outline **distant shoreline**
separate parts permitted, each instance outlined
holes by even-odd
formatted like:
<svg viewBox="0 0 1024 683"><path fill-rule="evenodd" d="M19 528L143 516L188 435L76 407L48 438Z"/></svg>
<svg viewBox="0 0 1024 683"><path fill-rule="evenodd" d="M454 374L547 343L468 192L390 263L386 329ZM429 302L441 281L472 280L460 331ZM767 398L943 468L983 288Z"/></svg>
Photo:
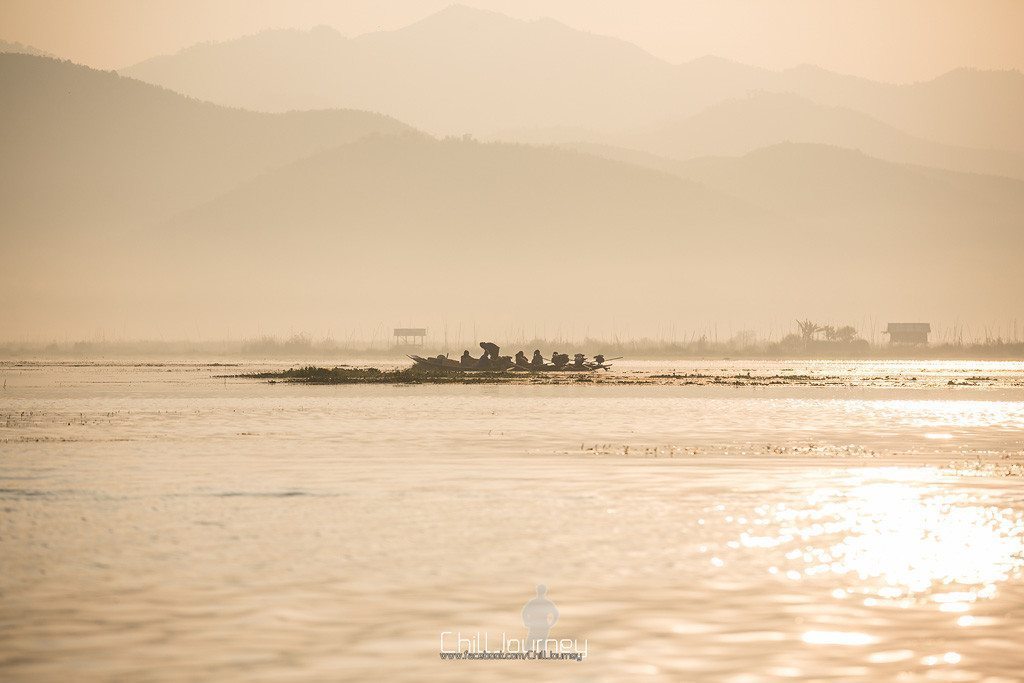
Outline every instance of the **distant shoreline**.
<svg viewBox="0 0 1024 683"><path fill-rule="evenodd" d="M955 345L902 346L885 344L861 347L855 350L840 344L816 342L804 348L784 348L777 344L765 344L744 348L733 348L726 344L675 344L643 341L625 342L533 340L502 345L503 351L525 350L528 354L537 347L547 354L554 350L572 354L578 352L591 356L600 353L610 356L623 356L625 360L788 361L914 361L935 360L1024 361L1024 342L997 342ZM350 360L409 361L406 354L435 355L447 352L452 358L460 355L463 344L450 344L448 349L427 345L423 347L366 347L311 343L224 341L205 341L201 342L144 340L127 342L122 341L33 343L0 342L0 361L96 361L122 359L160 359L303 362L316 361L343 363Z"/></svg>

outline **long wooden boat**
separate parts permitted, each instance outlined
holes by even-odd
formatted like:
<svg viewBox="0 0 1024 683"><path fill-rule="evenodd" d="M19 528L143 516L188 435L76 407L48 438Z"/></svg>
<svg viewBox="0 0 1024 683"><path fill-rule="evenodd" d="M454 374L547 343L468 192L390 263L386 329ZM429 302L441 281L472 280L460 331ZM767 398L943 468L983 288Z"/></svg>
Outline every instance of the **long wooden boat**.
<svg viewBox="0 0 1024 683"><path fill-rule="evenodd" d="M490 366L485 368L466 366L456 360L447 358L439 359L435 357L426 358L415 355L408 355L416 368L454 372L483 373L528 372L591 372L610 369L611 365L607 363L603 364L589 363L579 366L572 363L559 367L549 364L542 366L525 366L517 365L511 360L503 362L497 367Z"/></svg>

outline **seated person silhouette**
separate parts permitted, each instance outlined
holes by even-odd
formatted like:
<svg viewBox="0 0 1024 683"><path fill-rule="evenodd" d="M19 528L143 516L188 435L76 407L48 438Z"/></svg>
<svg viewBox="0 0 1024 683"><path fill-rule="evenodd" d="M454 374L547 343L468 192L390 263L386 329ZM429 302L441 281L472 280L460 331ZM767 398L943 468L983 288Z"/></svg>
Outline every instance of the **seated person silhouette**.
<svg viewBox="0 0 1024 683"><path fill-rule="evenodd" d="M485 342L480 342L480 346L484 351L484 357L491 361L495 362L499 360L499 354L500 350L499 346L491 342Z"/></svg>
<svg viewBox="0 0 1024 683"><path fill-rule="evenodd" d="M562 368L569 363L569 358L568 354L563 354L556 351L552 354L551 361L556 368Z"/></svg>
<svg viewBox="0 0 1024 683"><path fill-rule="evenodd" d="M537 596L526 603L522 611L523 624L528 630L526 641L526 651L533 651L546 652L545 642L548 638L549 631L559 618L559 613L553 602L546 597L547 587L542 584L537 586Z"/></svg>

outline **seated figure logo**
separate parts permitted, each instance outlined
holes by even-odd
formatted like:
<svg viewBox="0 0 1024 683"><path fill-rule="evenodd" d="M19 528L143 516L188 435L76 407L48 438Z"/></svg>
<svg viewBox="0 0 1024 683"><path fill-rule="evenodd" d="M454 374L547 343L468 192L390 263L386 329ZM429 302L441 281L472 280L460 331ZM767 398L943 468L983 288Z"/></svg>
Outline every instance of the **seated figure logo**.
<svg viewBox="0 0 1024 683"><path fill-rule="evenodd" d="M521 619L526 631L525 637L520 637L519 632L513 636L503 632L497 637L491 633L479 631L466 633L455 629L440 632L440 659L455 661L490 660L525 661L568 661L583 662L589 654L589 642L585 639L551 637L551 631L559 619L559 610L548 596L548 589L544 584L536 585L536 596L526 602L521 611Z"/></svg>
<svg viewBox="0 0 1024 683"><path fill-rule="evenodd" d="M547 587L541 584L536 587L536 597L528 601L523 608L522 613L523 624L527 628L526 645L526 650L546 652L548 636L551 629L557 621L559 616L558 610L552 601L547 598Z"/></svg>

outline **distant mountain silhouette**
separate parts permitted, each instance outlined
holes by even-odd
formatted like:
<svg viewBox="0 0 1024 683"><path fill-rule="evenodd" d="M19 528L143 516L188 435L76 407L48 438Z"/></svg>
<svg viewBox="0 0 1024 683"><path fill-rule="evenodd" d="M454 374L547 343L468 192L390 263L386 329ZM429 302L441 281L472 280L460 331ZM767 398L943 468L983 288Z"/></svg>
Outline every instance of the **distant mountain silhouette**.
<svg viewBox="0 0 1024 683"><path fill-rule="evenodd" d="M806 65L781 72L771 90L797 93L821 104L848 107L868 114L880 120L918 136L951 145L1024 151L1024 126L1018 125L1024 116L1024 74L1017 71L999 71L959 68L929 81L900 85L873 82L867 79L836 74L820 68Z"/></svg>
<svg viewBox="0 0 1024 683"><path fill-rule="evenodd" d="M888 160L955 170L1024 178L1024 153L950 146L915 137L865 114L845 107L821 105L793 94L760 92L744 98L726 100L684 120L651 127L631 134L604 137L623 146L681 159L712 155L732 156L784 142L825 144L860 150L869 155Z"/></svg>
<svg viewBox="0 0 1024 683"><path fill-rule="evenodd" d="M4 92L5 106L0 109L0 147L3 157L0 197L4 230L37 234L50 227L79 231L116 226L121 228L162 221L175 212L205 201L268 169L370 134L408 133L411 129L399 122L377 114L353 111L317 111L282 114L265 114L222 108L127 78L66 62L23 54L0 54L0 91Z"/></svg>
<svg viewBox="0 0 1024 683"><path fill-rule="evenodd" d="M170 232L188 241L188 233L210 239L242 237L287 243L299 237L342 248L356 243L371 248L389 247L393 258L445 255L451 244L460 244L460 253L489 258L499 235L508 236L510 248L501 258L514 260L553 240L580 256L605 253L607 243L629 236L641 251L704 244L714 229L740 228L765 215L731 196L663 172L551 147L407 137L374 137L326 151L262 175L208 203L176 216Z"/></svg>
<svg viewBox="0 0 1024 683"><path fill-rule="evenodd" d="M54 58L55 56L47 52L32 46L23 44L19 42L8 41L0 39L0 53L17 53Z"/></svg>
<svg viewBox="0 0 1024 683"><path fill-rule="evenodd" d="M733 198L671 175L565 150L461 141L382 137L356 142L280 168L178 217L167 227L157 249L173 264L190 263L196 286L236 301L244 298L232 288L261 287L262 273L274 273L273 287L259 293L262 303L289 301L296 307L338 306L355 319L371 319L378 306L427 310L454 307L522 319L556 315L562 309L575 315L602 316L609 306L625 305L639 293L654 297L661 288L672 288L684 300L697 303L701 278L712 277L714 255L723 243L746 243L752 250L776 238L778 226L768 214ZM216 255L231 252L228 263ZM755 223L764 233L748 230Z"/></svg>
<svg viewBox="0 0 1024 683"><path fill-rule="evenodd" d="M564 143L558 147L664 172L742 200L748 206L757 206L786 222L820 226L855 227L858 234L884 228L892 240L919 239L929 228L950 225L953 232L964 231L963 240L968 241L967 225L974 225L1002 241L1016 239L1017 226L1024 225L1024 180L1000 176L948 171L920 165L889 162L855 150L829 145L787 142L760 148L739 156L712 156L678 160L643 151L592 143Z"/></svg>
<svg viewBox="0 0 1024 683"><path fill-rule="evenodd" d="M787 243L784 238L763 256L790 267L816 269L817 264L831 264L832 270L809 277L810 286L823 288L824 300L835 307L863 305L865 301L883 302L896 297L923 310L952 310L1000 316L999 297L1009 291L1024 291L1024 272L1018 264L1024 245L1024 182L1007 178L950 172L878 160L855 151L821 145L781 144L736 158L708 158L683 162L675 168L682 177L729 192L782 217L784 222L807 227L800 243Z"/></svg>
<svg viewBox="0 0 1024 683"><path fill-rule="evenodd" d="M1024 239L1018 228L1024 218L1024 181L887 162L856 151L826 145L786 143L756 150L740 157L707 157L682 162L626 151L615 158L614 148L573 151L554 147L413 138L372 138L318 154L269 172L175 219L175 228L230 235L291 240L300 229L327 241L353 239L352 225L375 235L374 239L403 240L429 234L421 249L430 252L456 240L471 252L475 238L484 233L516 235L526 243L548 240L553 225L559 238L579 244L580 254L616 238L625 218L632 238L657 250L672 248L681 237L687 245L715 244L735 229L747 236L766 227L804 226L823 236L855 226L858 240L876 232L893 241L918 239L941 227L966 245L982 234L1004 242Z"/></svg>
<svg viewBox="0 0 1024 683"><path fill-rule="evenodd" d="M574 313L599 316L605 306L671 292L673 304L713 312L708 302L727 300L755 315L757 308L791 292L826 309L829 301L882 301L892 286L921 287L921 301L966 304L990 285L956 278L958 264L986 262L1004 283L1024 284L1013 258L1024 246L1019 228L1024 217L1024 183L1002 178L945 172L885 162L843 149L813 145L781 145L737 158L676 162L678 177L558 148L421 139L381 138L361 141L282 167L174 219L160 250L182 263L200 239L212 255L234 250L231 264L211 256L191 266L206 289L232 282L252 283L270 269L288 285L264 293L260 301L295 300L298 291L312 292L302 306L324 305L341 298L353 316L372 316L373 306L402 301L414 281L419 302L457 301L463 307L487 309L499 294L504 314L553 316L569 297ZM345 288L348 281L373 282L373 298L363 301Z"/></svg>
<svg viewBox="0 0 1024 683"><path fill-rule="evenodd" d="M0 283L9 296L4 319L24 330L58 316L87 328L92 319L132 319L159 330L166 320L273 320L276 330L329 318L374 325L380 314L443 317L448 310L478 311L489 320L599 320L610 311L642 311L649 316L675 306L693 319L717 320L723 310L755 320L767 310L801 310L810 315L873 309L897 292L923 313L966 309L979 318L1006 314L1006 292L1024 287L1018 256L1024 249L1024 183L1009 178L952 172L880 160L852 150L814 144L781 144L734 156L680 160L612 146L589 145L583 150L431 138L385 116L357 111L322 111L264 114L216 106L110 73L35 56L0 54L0 85L10 105L0 109L1 197L4 245ZM719 115L734 129L750 119L742 105L777 106L823 137L858 134L839 141L894 154L945 154L941 145L919 142L861 115L779 95L723 104ZM733 142L698 117L679 128L665 127L655 139L686 141L703 134L723 145ZM793 131L761 127L742 140L748 145ZM703 60L717 70L733 68L716 60ZM416 29L433 36L429 22ZM437 21L454 24L451 12ZM504 27L507 19L484 16ZM337 37L321 30L328 45Z"/></svg>
<svg viewBox="0 0 1024 683"><path fill-rule="evenodd" d="M750 91L791 92L817 103L859 110L913 135L952 145L1024 151L1024 76L1018 73L958 70L929 82L903 85L883 84L807 66L776 72L709 57L674 66L624 41L578 31L552 20L522 21L491 12L455 5L400 30L346 38L330 28L270 31L232 41L196 45L173 55L157 57L122 70L127 75L217 103L268 111L339 106L384 112L432 132L488 134L514 128L571 126L610 132L685 118L725 99L745 97Z"/></svg>
<svg viewBox="0 0 1024 683"><path fill-rule="evenodd" d="M177 54L154 58L121 71L127 75L218 103L266 111L332 106L364 108L387 113L434 132L459 133L493 127L521 125L524 119L547 121L598 120L609 126L625 121L641 122L633 104L622 101L629 96L645 97L672 78L674 67L625 42L575 31L552 20L524 22L491 12L455 5L400 30L368 34L349 40L326 26L307 31L285 30L269 31L228 42L196 45Z"/></svg>
<svg viewBox="0 0 1024 683"><path fill-rule="evenodd" d="M752 203L806 223L848 226L859 235L883 230L891 241L917 243L920 248L938 248L947 252L953 244L968 250L971 243L982 239L1005 245L1024 245L1024 233L1019 229L1024 219L1024 181L1000 177L944 171L921 166L886 162L856 151L825 145L785 143L754 151L741 157L710 157L678 163L674 171L681 177L727 192ZM953 242L935 240L940 233Z"/></svg>

